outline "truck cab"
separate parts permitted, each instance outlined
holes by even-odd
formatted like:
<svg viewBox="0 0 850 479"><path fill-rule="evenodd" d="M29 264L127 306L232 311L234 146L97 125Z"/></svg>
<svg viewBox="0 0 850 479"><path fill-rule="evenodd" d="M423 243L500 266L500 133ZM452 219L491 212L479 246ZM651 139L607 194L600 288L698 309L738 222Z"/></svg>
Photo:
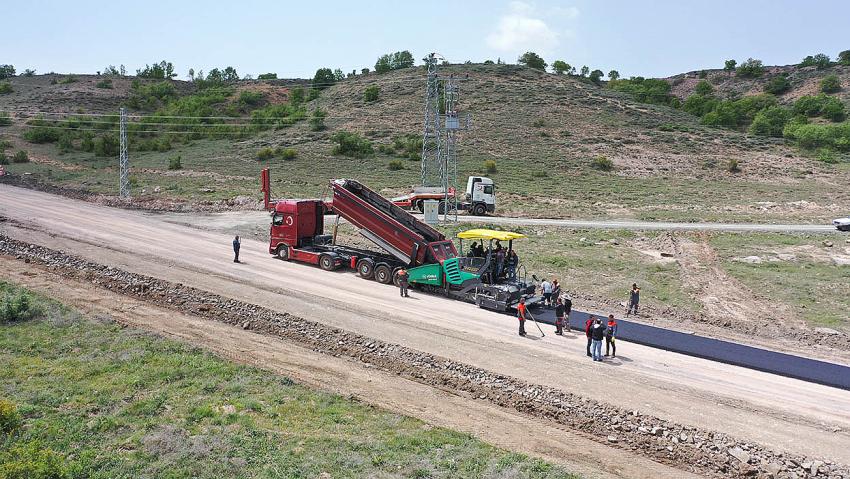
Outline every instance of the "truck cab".
<svg viewBox="0 0 850 479"><path fill-rule="evenodd" d="M481 216L487 213L494 213L496 204L495 189L495 185L492 179L486 177L476 176L470 176L468 178L464 201L464 205L465 209L474 215Z"/></svg>

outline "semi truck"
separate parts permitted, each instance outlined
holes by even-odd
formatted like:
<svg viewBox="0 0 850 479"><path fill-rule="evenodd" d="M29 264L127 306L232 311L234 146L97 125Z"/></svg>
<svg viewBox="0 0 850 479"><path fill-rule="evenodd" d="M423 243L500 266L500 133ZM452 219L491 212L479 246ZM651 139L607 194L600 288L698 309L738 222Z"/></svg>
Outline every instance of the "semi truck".
<svg viewBox="0 0 850 479"><path fill-rule="evenodd" d="M356 180L340 179L330 180L331 199L272 199L269 169L264 169L260 175L265 207L271 214L269 253L283 260L300 262L315 265L324 270L352 269L363 279L398 285L399 270L406 269L413 288L475 303L483 308L505 311L514 307L522 297L533 298L536 286L519 278L503 279L493 274L496 264L492 254L487 258L462 257L451 239ZM338 244L336 225L331 234L325 234L325 218L329 214L345 220L380 249L374 250Z"/></svg>
<svg viewBox="0 0 850 479"><path fill-rule="evenodd" d="M465 193L457 202L458 210L467 212L477 216L481 216L495 212L496 201L495 192L495 185L492 179L479 176L469 176L467 182ZM446 198L454 199L456 194L455 188L449 188L447 195L442 187L415 187L409 194L390 199L394 204L406 210L424 212L424 201L429 200L434 200L439 202L438 210L441 214L445 212Z"/></svg>

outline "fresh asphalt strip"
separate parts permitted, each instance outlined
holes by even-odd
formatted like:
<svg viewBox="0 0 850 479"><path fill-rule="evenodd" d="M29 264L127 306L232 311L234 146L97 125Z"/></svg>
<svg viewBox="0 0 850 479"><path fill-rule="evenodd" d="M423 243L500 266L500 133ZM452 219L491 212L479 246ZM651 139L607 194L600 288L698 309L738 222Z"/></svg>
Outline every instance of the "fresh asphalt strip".
<svg viewBox="0 0 850 479"><path fill-rule="evenodd" d="M673 352L756 370L846 390L850 390L850 367L749 346L661 328L617 318L617 339ZM535 308L530 311L538 322L554 325L555 317L553 309ZM574 330L584 331L588 313L573 310L570 315L570 327ZM598 316L605 325L607 318Z"/></svg>

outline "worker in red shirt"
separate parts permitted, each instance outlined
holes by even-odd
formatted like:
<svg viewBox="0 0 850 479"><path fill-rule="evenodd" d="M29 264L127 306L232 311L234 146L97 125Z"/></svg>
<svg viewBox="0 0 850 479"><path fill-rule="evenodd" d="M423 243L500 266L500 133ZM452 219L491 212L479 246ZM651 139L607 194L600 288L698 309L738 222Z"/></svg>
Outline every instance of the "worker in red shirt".
<svg viewBox="0 0 850 479"><path fill-rule="evenodd" d="M595 317L594 315L590 315L585 324L585 329L587 340L587 356L592 357L591 350L590 351L592 340L591 329L594 323Z"/></svg>
<svg viewBox="0 0 850 479"><path fill-rule="evenodd" d="M525 304L525 298L521 298L519 303L517 306L517 315L519 323L519 336L526 336L526 332L524 326L526 319L527 308Z"/></svg>
<svg viewBox="0 0 850 479"><path fill-rule="evenodd" d="M608 319L607 325L605 333L606 341L606 349L605 356L609 356L609 348L612 357L616 357L616 345L615 340L617 333L617 323L615 319L613 314L609 314Z"/></svg>

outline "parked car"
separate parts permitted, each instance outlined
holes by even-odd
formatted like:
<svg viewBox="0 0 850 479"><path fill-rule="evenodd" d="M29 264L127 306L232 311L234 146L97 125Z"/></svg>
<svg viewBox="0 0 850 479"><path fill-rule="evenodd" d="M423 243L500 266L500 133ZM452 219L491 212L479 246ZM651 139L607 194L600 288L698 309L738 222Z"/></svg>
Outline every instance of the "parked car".
<svg viewBox="0 0 850 479"><path fill-rule="evenodd" d="M848 217L838 218L833 221L833 225L840 231L850 231L850 214Z"/></svg>

